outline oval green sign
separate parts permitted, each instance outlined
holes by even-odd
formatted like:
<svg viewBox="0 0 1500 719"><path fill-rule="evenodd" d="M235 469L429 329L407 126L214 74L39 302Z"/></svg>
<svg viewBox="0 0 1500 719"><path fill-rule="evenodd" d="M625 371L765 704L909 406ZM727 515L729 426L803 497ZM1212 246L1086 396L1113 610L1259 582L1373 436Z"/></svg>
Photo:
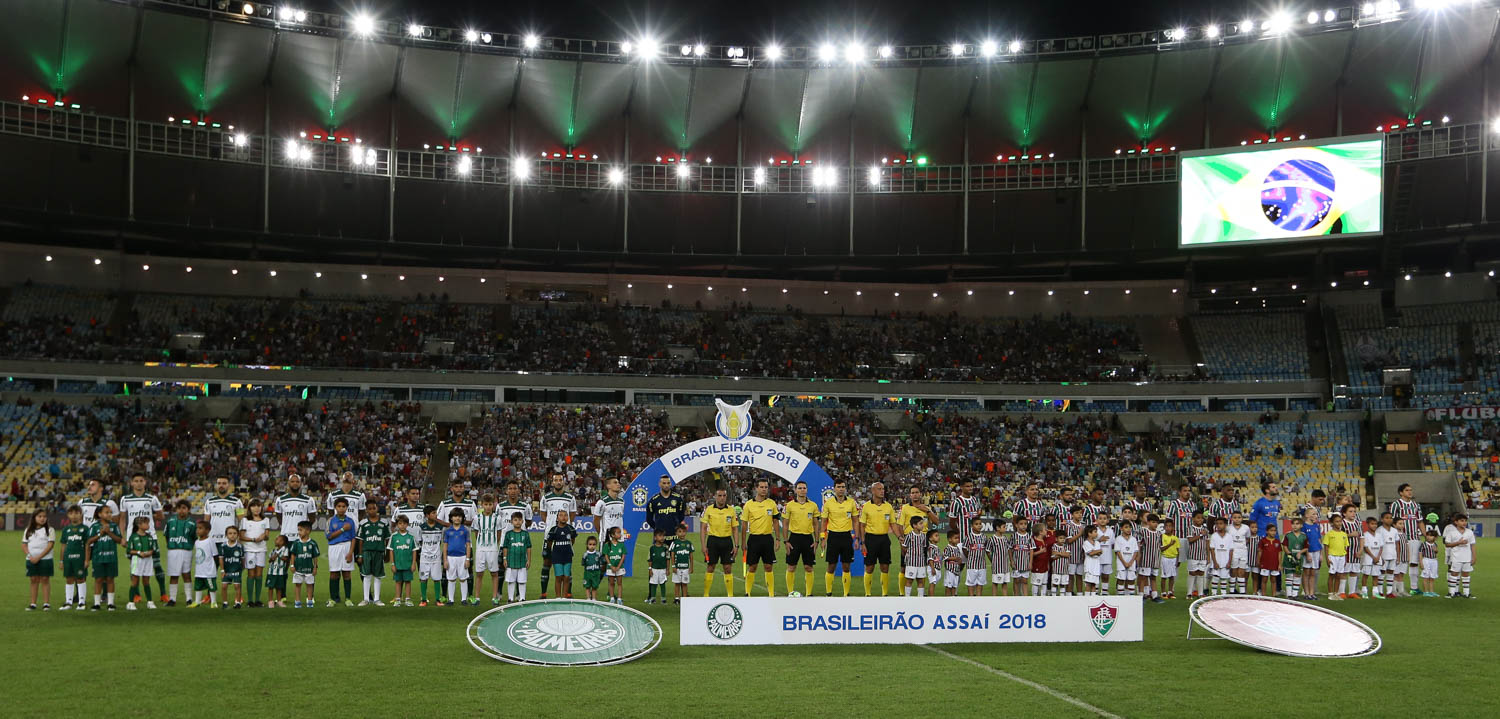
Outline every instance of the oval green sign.
<svg viewBox="0 0 1500 719"><path fill-rule="evenodd" d="M609 665L630 661L650 652L659 644L662 634L659 624L644 613L622 605L562 599L534 601L508 605L482 613L469 624L467 632L470 643L479 651L492 658L513 663L543 666Z"/></svg>

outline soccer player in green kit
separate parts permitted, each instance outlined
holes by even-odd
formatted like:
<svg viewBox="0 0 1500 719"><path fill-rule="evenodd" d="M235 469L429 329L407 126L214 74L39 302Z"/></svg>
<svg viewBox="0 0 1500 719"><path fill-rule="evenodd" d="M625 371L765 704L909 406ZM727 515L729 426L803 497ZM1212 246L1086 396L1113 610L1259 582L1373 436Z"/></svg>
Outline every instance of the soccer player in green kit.
<svg viewBox="0 0 1500 719"><path fill-rule="evenodd" d="M390 537L389 528L381 521L379 505L369 504L365 507L366 519L360 525L356 533L354 555L362 577L363 587L362 599L357 606L367 606L371 604L378 606L384 606L381 596L381 579L385 576L384 561Z"/></svg>

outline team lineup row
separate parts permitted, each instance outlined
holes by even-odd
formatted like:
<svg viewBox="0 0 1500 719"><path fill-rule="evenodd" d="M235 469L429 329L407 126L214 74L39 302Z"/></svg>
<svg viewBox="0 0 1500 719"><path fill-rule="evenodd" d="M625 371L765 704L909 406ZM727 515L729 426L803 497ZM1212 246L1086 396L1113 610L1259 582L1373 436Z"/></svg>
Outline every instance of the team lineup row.
<svg viewBox="0 0 1500 719"><path fill-rule="evenodd" d="M990 584L992 594L1068 594L1100 591L1139 592L1157 601L1174 597L1180 553L1185 552L1189 598L1213 592L1246 592L1252 576L1259 593L1284 588L1289 597L1315 598L1316 575L1327 564L1329 598L1394 597L1404 572L1408 594L1436 596L1437 532L1422 521L1408 485L1380 521L1358 522L1354 505L1345 505L1325 523L1316 502L1300 508L1285 538L1277 538L1280 509L1275 482L1264 485L1247 524L1234 499L1216 498L1200 511L1184 486L1159 517L1140 494L1120 508L1118 522L1098 504L1073 504L1071 489L1049 507L1036 500L1035 483L986 537L972 482L962 481L947 510L952 521L946 547L939 546L934 514L914 488L899 511L885 499L882 483L870 485L871 499L860 506L839 480L821 507L807 497L806 483L796 484L795 499L782 505L768 498L768 482L760 480L753 500L731 507L722 488L701 514L698 528L706 566L704 594L711 592L715 565L723 567L727 594L734 594L733 563L744 560L746 594L757 588L757 567L766 570L766 592L775 595L775 546L786 549L788 592L793 590L796 563L803 566L810 595L816 552L825 553L824 593L831 595L837 573L849 595L854 554L862 555L866 596L879 572L881 595L889 592L892 533L901 544L904 592L926 594L940 580L951 595L963 584L970 595ZM95 579L94 606L112 607L120 546L131 560L131 610L156 578L162 601L174 606L179 585L194 584L191 606L218 603L218 578L235 591L235 605L262 606L285 606L288 573L298 606L311 606L320 549L310 536L317 503L302 493L296 474L274 504L283 528L268 550L270 522L259 499L243 506L223 478L195 520L188 502L178 502L166 528L166 562L161 561L155 526L162 518L161 502L145 492L145 477L137 474L119 504L103 498L102 484L90 483L90 494L69 511L69 524L60 531L68 606L83 606L89 568ZM502 572L508 601L524 600L532 541L525 528L532 511L512 481L501 506L491 494L470 502L458 484L441 506L422 505L416 488L393 508L390 526L345 476L342 488L325 499L333 511L326 529L330 604L352 604L352 574L357 566L365 584L361 604L381 604L380 581L387 563L394 567L398 603L410 605L413 573L419 579L424 606L429 581L438 583L433 600L444 604L441 583L447 581L447 603L479 603L472 577L488 572L493 604L499 604ZM677 598L684 595L696 552L685 536L684 504L667 476L648 506L648 523L653 532L649 602L665 598L669 564ZM610 601L623 602L626 549L619 481L611 479L595 508L597 536L588 538L583 563L589 599L606 577ZM553 574L557 595L570 597L576 503L555 474L551 491L543 494L542 597ZM32 577L32 607L39 589L48 609L53 545L59 538L39 511L26 531L27 574ZM1442 534L1449 566L1449 596L1469 596L1469 574L1477 558L1467 520L1458 514ZM123 539L113 520L117 510L125 512ZM270 605L260 599L262 588L271 591ZM360 508L367 519L355 527Z"/></svg>

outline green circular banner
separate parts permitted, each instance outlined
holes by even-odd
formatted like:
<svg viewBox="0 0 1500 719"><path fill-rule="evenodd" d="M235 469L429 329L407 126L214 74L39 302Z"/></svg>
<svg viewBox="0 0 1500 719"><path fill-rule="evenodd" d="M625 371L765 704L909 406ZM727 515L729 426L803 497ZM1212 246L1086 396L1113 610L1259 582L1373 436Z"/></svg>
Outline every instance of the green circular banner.
<svg viewBox="0 0 1500 719"><path fill-rule="evenodd" d="M468 641L480 652L495 659L512 663L541 666L602 666L630 661L651 652L660 643L662 631L658 623L646 614L626 606L578 600L559 599L523 602L497 608L479 615L467 626Z"/></svg>

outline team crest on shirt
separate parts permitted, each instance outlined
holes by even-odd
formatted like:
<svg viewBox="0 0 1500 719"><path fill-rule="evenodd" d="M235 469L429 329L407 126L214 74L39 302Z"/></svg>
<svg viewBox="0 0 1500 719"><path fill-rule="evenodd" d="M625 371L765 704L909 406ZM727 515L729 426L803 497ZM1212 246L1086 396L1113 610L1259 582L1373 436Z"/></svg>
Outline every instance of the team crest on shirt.
<svg viewBox="0 0 1500 719"><path fill-rule="evenodd" d="M1281 613L1268 611L1261 609L1255 609L1247 612L1227 614L1230 618L1252 629L1283 639L1307 645L1312 645L1318 642L1320 632L1316 626L1297 623Z"/></svg>
<svg viewBox="0 0 1500 719"><path fill-rule="evenodd" d="M1090 607L1089 612L1091 624L1101 638L1107 636L1115 624L1117 616L1117 608L1102 602L1100 604Z"/></svg>
<svg viewBox="0 0 1500 719"><path fill-rule="evenodd" d="M829 488L823 490L822 494L822 498L825 503L835 496L833 489Z"/></svg>
<svg viewBox="0 0 1500 719"><path fill-rule="evenodd" d="M754 400L750 400L738 405L730 405L715 397L715 402L718 410L715 420L715 429L722 438L732 441L741 440L750 434L752 422L749 410Z"/></svg>
<svg viewBox="0 0 1500 719"><path fill-rule="evenodd" d="M638 507L644 507L648 501L648 491L643 487L638 487L633 490L631 494L634 505Z"/></svg>

